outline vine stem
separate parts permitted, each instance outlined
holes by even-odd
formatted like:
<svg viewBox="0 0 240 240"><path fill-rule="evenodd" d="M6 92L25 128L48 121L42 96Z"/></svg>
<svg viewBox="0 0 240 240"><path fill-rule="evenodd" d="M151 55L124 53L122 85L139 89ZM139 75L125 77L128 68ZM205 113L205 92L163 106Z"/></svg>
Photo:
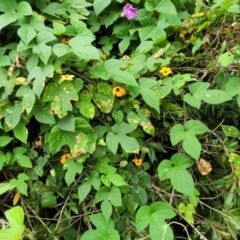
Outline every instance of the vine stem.
<svg viewBox="0 0 240 240"><path fill-rule="evenodd" d="M61 222L62 217L63 213L64 210L67 203L74 188L80 180L82 178L83 174L81 174L78 179L77 179L72 187L72 189L70 190L68 195L60 212L60 213L55 229L56 232L58 228L58 227Z"/></svg>
<svg viewBox="0 0 240 240"><path fill-rule="evenodd" d="M193 224L189 223L189 221L187 221L187 219L175 208L160 195L162 194L159 194L159 188L153 184L152 185L156 191L157 195L166 203L180 216L195 230L200 237L201 240L208 240L208 239L204 237L200 231L195 227L194 226Z"/></svg>

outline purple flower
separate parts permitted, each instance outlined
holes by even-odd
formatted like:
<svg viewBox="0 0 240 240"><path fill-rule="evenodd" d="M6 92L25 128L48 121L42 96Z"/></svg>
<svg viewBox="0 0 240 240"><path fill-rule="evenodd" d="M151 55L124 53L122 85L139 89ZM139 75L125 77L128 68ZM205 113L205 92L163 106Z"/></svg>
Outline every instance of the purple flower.
<svg viewBox="0 0 240 240"><path fill-rule="evenodd" d="M137 8L134 8L131 4L127 3L124 7L121 16L124 17L124 16L129 20L134 19L132 18L136 17L137 13Z"/></svg>

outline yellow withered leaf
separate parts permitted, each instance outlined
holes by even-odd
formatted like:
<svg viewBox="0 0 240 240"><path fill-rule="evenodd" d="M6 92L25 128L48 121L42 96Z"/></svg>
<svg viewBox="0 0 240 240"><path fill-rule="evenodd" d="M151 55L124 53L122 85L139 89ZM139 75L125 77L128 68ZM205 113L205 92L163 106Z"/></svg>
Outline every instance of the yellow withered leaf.
<svg viewBox="0 0 240 240"><path fill-rule="evenodd" d="M17 191L15 194L15 195L13 199L13 206L15 206L18 202L21 196L21 193Z"/></svg>
<svg viewBox="0 0 240 240"><path fill-rule="evenodd" d="M17 77L16 80L16 85L18 85L27 84L27 80L26 77Z"/></svg>
<svg viewBox="0 0 240 240"><path fill-rule="evenodd" d="M202 175L206 175L212 171L212 167L210 163L211 162L206 161L206 160L202 158L198 161L197 166L199 171Z"/></svg>

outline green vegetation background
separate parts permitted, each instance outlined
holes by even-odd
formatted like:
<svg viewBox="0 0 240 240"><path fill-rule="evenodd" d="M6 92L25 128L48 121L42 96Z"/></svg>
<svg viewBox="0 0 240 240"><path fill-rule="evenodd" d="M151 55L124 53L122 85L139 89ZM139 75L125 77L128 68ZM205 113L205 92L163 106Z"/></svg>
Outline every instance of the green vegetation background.
<svg viewBox="0 0 240 240"><path fill-rule="evenodd" d="M239 151L240 81L240 6L238 0L193 1L187 0L62 0L0 0L0 192L1 196L0 239L10 240L29 239L133 240L210 239L238 239L240 227L240 155Z"/></svg>

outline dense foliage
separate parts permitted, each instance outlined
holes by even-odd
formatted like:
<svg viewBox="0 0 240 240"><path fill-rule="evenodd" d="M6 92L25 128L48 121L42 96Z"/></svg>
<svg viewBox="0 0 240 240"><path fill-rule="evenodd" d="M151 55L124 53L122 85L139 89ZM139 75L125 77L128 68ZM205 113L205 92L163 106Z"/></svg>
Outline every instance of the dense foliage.
<svg viewBox="0 0 240 240"><path fill-rule="evenodd" d="M240 6L238 0L191 1L186 0L0 0L0 180L1 208L5 215L0 216L0 239L16 240L21 239L107 240L160 239L237 239L240 228L240 175L239 130L240 120Z"/></svg>

